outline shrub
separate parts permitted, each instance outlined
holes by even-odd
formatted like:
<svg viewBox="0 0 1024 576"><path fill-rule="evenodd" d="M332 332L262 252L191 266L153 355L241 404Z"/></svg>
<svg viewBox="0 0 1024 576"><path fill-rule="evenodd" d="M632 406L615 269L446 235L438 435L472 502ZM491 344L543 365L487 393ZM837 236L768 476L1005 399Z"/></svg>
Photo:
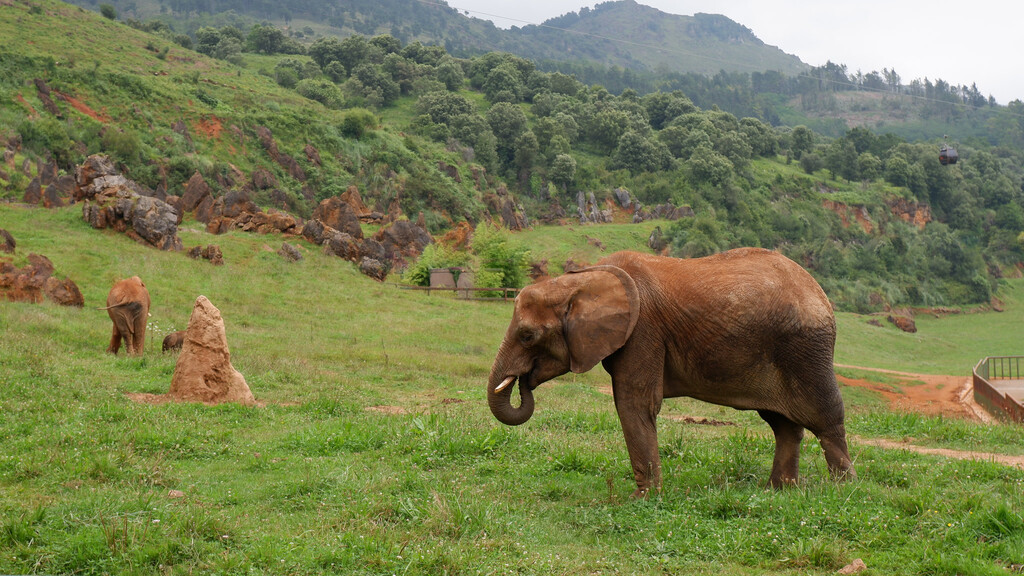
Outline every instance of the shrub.
<svg viewBox="0 0 1024 576"><path fill-rule="evenodd" d="M343 102L342 94L336 85L329 81L323 80L305 79L298 82L295 88L298 93L309 99L317 101L329 108L340 108Z"/></svg>
<svg viewBox="0 0 1024 576"><path fill-rule="evenodd" d="M408 268L403 275L403 280L411 284L421 286L429 286L430 276L430 270L436 268L464 267L469 263L469 253L462 251L458 251L440 244L431 244L426 246L417 261Z"/></svg>
<svg viewBox="0 0 1024 576"><path fill-rule="evenodd" d="M475 278L476 285L482 287L493 287L520 288L525 285L527 276L526 271L529 264L530 251L514 239L509 231L496 225L485 223L481 223L476 227L472 241L472 249L479 259L479 266Z"/></svg>
<svg viewBox="0 0 1024 576"><path fill-rule="evenodd" d="M375 128L379 122L378 118L369 110L362 108L352 108L346 112L340 128L341 132L344 136L357 139L361 139L367 130Z"/></svg>
<svg viewBox="0 0 1024 576"><path fill-rule="evenodd" d="M99 9L102 16L110 20L116 20L117 16L116 10L114 6L110 4L105 3L99 5Z"/></svg>

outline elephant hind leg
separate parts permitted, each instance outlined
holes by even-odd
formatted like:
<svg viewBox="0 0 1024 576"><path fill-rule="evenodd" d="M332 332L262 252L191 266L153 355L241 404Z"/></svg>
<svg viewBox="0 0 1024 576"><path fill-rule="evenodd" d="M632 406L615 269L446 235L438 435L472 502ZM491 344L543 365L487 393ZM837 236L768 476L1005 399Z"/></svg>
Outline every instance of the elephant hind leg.
<svg viewBox="0 0 1024 576"><path fill-rule="evenodd" d="M789 485L797 484L799 476L799 466L800 446L804 433L804 427L776 412L765 410L758 410L760 417L768 423L772 429L776 440L775 454L769 484L773 488L779 488Z"/></svg>
<svg viewBox="0 0 1024 576"><path fill-rule="evenodd" d="M830 475L833 479L841 480L857 478L848 450L846 439L845 429L844 425L838 425L820 433L815 433L824 451Z"/></svg>
<svg viewBox="0 0 1024 576"><path fill-rule="evenodd" d="M121 334L115 321L112 329L112 333L110 342L108 348L107 352L115 355L119 352L121 345Z"/></svg>

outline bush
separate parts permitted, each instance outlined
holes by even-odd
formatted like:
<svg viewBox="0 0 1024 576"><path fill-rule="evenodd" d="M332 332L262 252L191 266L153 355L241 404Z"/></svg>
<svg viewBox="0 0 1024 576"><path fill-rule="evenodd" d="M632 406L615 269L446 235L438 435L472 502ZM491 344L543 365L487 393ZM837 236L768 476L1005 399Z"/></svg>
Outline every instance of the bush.
<svg viewBox="0 0 1024 576"><path fill-rule="evenodd" d="M409 284L421 286L429 286L430 280L430 270L436 268L465 267L469 262L470 257L467 252L454 250L441 244L429 244L424 248L423 252L414 264L410 265L403 275L403 280Z"/></svg>
<svg viewBox="0 0 1024 576"><path fill-rule="evenodd" d="M350 138L361 139L367 130L375 128L379 122L378 118L369 110L362 108L352 108L346 112L341 125L340 130L343 135Z"/></svg>
<svg viewBox="0 0 1024 576"><path fill-rule="evenodd" d="M520 288L525 285L527 276L526 270L529 264L530 251L514 239L509 231L496 225L481 223L476 227L472 241L472 249L479 258L479 266L475 278L476 285L482 287L507 288Z"/></svg>
<svg viewBox="0 0 1024 576"><path fill-rule="evenodd" d="M341 108L343 101L342 94L336 85L328 81L324 80L305 79L298 82L295 88L299 94L309 99L317 101L329 108Z"/></svg>
<svg viewBox="0 0 1024 576"><path fill-rule="evenodd" d="M102 16L110 20L116 20L117 14L115 7L113 5L104 3L99 5L100 12Z"/></svg>

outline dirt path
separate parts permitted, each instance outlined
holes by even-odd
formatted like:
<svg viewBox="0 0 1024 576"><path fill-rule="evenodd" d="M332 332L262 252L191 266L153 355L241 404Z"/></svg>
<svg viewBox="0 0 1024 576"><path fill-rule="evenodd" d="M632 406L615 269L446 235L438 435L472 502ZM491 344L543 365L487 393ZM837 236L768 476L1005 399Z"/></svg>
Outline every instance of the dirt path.
<svg viewBox="0 0 1024 576"><path fill-rule="evenodd" d="M950 458L969 460L990 461L1024 470L1024 456L1014 456L984 452L966 451L941 448L929 448L909 443L877 438L867 438L856 436L852 436L853 443L889 449L898 449L910 451L922 454L935 455Z"/></svg>
<svg viewBox="0 0 1024 576"><path fill-rule="evenodd" d="M963 418L987 423L992 421L992 417L973 400L973 381L966 376L933 375L912 373L849 365L836 364L836 368L846 368L879 373L897 377L900 381L899 386L892 386L860 379L853 379L838 375L837 378L842 384L866 388L877 392L887 399L894 410Z"/></svg>

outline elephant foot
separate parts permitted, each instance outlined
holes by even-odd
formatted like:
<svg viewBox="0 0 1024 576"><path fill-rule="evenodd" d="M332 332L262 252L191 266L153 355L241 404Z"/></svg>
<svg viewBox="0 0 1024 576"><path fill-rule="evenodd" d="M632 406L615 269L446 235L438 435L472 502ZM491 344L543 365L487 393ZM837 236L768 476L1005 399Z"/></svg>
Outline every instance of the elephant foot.
<svg viewBox="0 0 1024 576"><path fill-rule="evenodd" d="M660 487L637 487L631 495L631 499L646 499L653 494L657 495L656 494L660 492Z"/></svg>
<svg viewBox="0 0 1024 576"><path fill-rule="evenodd" d="M780 490L785 488L797 486L800 480L796 477L787 475L778 477L772 476L769 481L768 487L776 490Z"/></svg>

